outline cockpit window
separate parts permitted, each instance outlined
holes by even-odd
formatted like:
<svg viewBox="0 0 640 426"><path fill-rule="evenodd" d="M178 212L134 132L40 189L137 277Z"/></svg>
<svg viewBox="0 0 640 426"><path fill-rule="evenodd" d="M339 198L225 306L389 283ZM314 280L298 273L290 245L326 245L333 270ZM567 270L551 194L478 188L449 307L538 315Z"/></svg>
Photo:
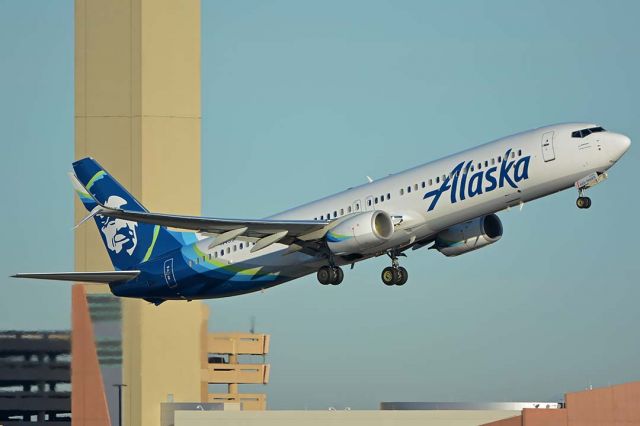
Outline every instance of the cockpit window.
<svg viewBox="0 0 640 426"><path fill-rule="evenodd" d="M592 127L594 128L590 128L572 132L572 137L575 138L583 138L591 134L592 133L605 132L606 130L602 127Z"/></svg>

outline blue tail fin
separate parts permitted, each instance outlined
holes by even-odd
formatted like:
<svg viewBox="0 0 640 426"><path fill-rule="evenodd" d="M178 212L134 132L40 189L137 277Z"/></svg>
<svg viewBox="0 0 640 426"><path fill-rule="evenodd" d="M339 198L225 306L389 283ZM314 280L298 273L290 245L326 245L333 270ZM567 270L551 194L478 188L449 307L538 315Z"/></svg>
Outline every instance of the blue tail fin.
<svg viewBox="0 0 640 426"><path fill-rule="evenodd" d="M134 269L140 264L160 255L181 247L181 243L166 228L161 226L105 217L97 214L94 218L115 269L120 270ZM106 206L116 208L133 211L147 211L135 198L92 158L85 158L73 163L74 174L80 184L74 183L74 188L88 211L92 211L97 205L93 198Z"/></svg>

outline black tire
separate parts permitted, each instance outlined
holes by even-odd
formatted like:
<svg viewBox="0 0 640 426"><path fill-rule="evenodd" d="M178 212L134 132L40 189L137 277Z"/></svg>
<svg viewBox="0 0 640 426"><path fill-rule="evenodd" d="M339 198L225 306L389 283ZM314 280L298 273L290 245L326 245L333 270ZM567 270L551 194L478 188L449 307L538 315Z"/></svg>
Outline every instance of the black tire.
<svg viewBox="0 0 640 426"><path fill-rule="evenodd" d="M329 278L330 276L328 283L330 284L334 284L337 280L338 276L338 272L337 272L335 267L329 267Z"/></svg>
<svg viewBox="0 0 640 426"><path fill-rule="evenodd" d="M589 197L585 197L586 205L587 206L583 207L587 209L590 208L592 203L591 204L591 199Z"/></svg>
<svg viewBox="0 0 640 426"><path fill-rule="evenodd" d="M323 266L318 270L317 274L317 278L320 283L320 284L325 285L329 284L331 276L330 273L330 268Z"/></svg>
<svg viewBox="0 0 640 426"><path fill-rule="evenodd" d="M578 197L577 201L576 199L576 204L579 209L584 209L589 207L587 207L588 203L588 197Z"/></svg>
<svg viewBox="0 0 640 426"><path fill-rule="evenodd" d="M342 269L340 267L336 267L332 269L334 270L336 274L336 279L330 283L333 285L337 285L341 284L344 278L344 274Z"/></svg>
<svg viewBox="0 0 640 426"><path fill-rule="evenodd" d="M405 284L408 280L408 272L404 267L400 267L399 266L398 271L399 278L395 285L401 286Z"/></svg>
<svg viewBox="0 0 640 426"><path fill-rule="evenodd" d="M397 270L395 268L391 267L387 267L383 269L381 276L383 283L388 286L393 286L397 280L398 274Z"/></svg>

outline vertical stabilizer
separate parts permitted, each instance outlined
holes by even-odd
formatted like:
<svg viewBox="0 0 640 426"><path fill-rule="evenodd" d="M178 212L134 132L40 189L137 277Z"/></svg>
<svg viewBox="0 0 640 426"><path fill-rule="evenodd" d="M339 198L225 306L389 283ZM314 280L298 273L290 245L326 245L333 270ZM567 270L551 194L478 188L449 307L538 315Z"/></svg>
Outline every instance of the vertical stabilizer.
<svg viewBox="0 0 640 426"><path fill-rule="evenodd" d="M180 248L181 244L176 239L165 227L120 219L115 219L96 214L94 218L113 265L118 270L136 269L138 265L162 254ZM85 158L73 163L74 174L71 176L74 189L87 210L91 213L97 206L96 200L108 207L125 209L131 211L147 212L146 210L135 198L92 158Z"/></svg>

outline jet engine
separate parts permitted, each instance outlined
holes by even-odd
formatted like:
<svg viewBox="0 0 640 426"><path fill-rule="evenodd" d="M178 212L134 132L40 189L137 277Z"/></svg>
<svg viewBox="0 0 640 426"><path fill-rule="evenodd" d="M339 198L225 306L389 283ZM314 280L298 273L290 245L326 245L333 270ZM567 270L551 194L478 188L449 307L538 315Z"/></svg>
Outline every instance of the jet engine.
<svg viewBox="0 0 640 426"><path fill-rule="evenodd" d="M500 239L503 233L503 229L501 221L495 214L490 214L456 225L441 232L437 236L433 247L441 253L448 257L457 256L478 249L496 242Z"/></svg>
<svg viewBox="0 0 640 426"><path fill-rule="evenodd" d="M340 255L344 255L356 253L361 253L380 245L390 239L394 231L394 226L391 217L386 212L379 210L360 213L345 220L327 232L326 239L329 249L335 254Z"/></svg>

